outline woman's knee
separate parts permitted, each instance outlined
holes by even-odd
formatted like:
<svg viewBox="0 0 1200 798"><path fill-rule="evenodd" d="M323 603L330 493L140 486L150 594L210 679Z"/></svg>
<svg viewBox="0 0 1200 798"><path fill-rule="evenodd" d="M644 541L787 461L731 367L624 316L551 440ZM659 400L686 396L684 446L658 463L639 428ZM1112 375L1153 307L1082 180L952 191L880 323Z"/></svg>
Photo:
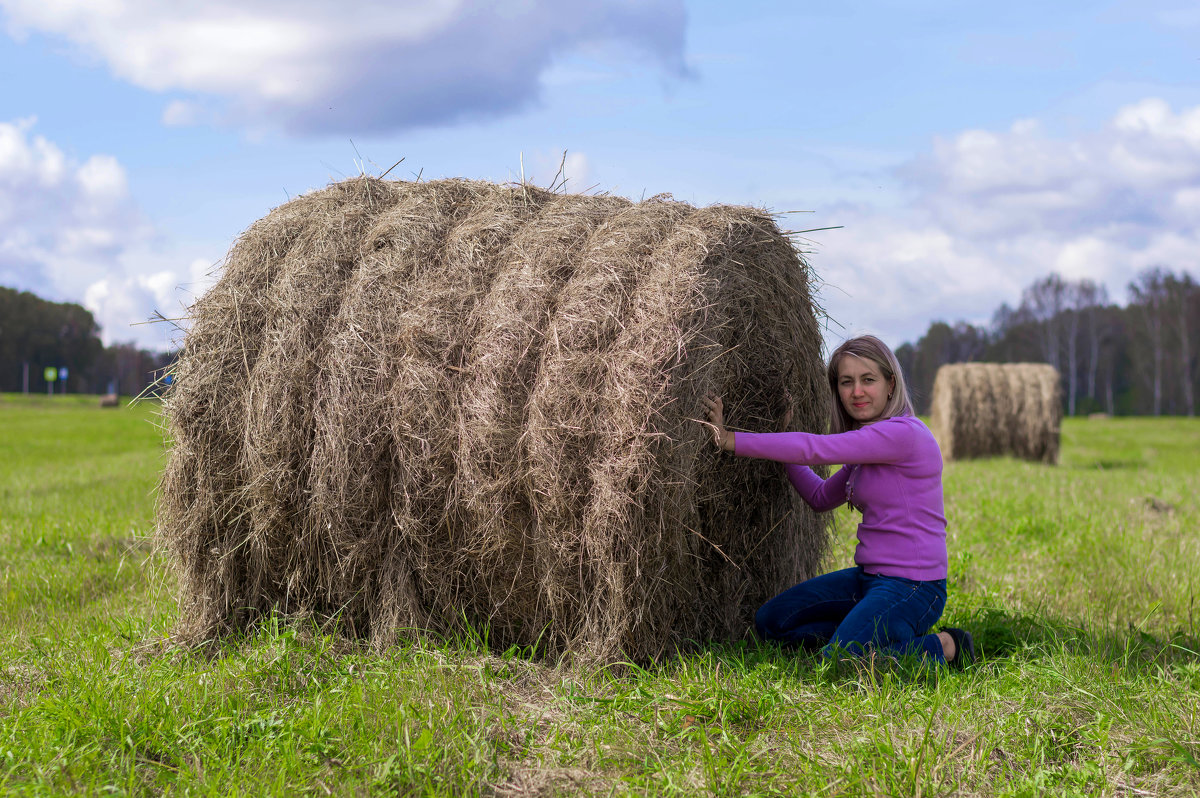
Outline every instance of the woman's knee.
<svg viewBox="0 0 1200 798"><path fill-rule="evenodd" d="M762 640L793 640L806 633L807 627L817 625L823 632L832 620L834 626L852 609L856 601L857 569L847 569L813 578L797 584L766 602L755 614L755 630ZM823 633L828 640L828 632Z"/></svg>
<svg viewBox="0 0 1200 798"><path fill-rule="evenodd" d="M804 611L799 611L791 602L780 600L782 597L776 597L759 608L755 614L754 622L756 632L762 641L791 641L807 622Z"/></svg>
<svg viewBox="0 0 1200 798"><path fill-rule="evenodd" d="M774 640L780 637L780 633L779 622L775 612L772 612L771 601L759 608L756 613L754 620L756 633L761 640Z"/></svg>

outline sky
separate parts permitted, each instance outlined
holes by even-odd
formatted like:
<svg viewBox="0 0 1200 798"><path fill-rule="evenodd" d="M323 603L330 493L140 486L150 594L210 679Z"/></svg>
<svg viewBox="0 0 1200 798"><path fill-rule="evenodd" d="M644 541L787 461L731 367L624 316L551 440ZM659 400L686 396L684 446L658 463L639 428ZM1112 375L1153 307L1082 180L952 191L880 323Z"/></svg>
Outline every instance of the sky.
<svg viewBox="0 0 1200 798"><path fill-rule="evenodd" d="M666 193L695 204L749 204L776 212L786 230L829 228L799 238L819 282L818 302L828 315L826 341L871 331L895 346L918 338L933 320L987 323L1000 303L1017 304L1023 288L1052 272L1102 282L1118 303L1137 272L1155 264L1200 276L1200 4L1170 0L981 4L934 0L840 3L683 0L199 0L0 0L0 283L58 301L80 302L95 314L106 343L131 342L160 351L178 343L180 331L151 317L177 318L219 276L222 259L241 231L289 198L363 172L404 179L456 177L549 184L562 163L569 191L614 193L636 199Z"/></svg>

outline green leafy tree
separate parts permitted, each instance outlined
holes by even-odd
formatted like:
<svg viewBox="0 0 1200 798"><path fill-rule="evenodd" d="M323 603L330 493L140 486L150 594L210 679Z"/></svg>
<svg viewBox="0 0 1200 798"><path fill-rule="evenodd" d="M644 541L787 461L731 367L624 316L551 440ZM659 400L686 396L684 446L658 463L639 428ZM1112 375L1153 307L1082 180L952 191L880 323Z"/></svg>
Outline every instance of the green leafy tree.
<svg viewBox="0 0 1200 798"><path fill-rule="evenodd" d="M103 349L98 327L91 313L77 304L48 302L31 293L0 287L0 391L22 391L25 372L28 368L30 390L46 388L42 374L45 367L69 368L68 389L77 392L87 389L87 376L92 365Z"/></svg>

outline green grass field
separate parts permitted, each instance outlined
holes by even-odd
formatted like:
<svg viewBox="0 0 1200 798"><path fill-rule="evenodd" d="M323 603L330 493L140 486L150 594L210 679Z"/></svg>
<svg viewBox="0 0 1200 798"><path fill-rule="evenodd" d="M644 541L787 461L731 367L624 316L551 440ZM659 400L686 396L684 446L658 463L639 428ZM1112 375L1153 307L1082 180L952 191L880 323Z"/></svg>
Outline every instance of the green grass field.
<svg viewBox="0 0 1200 798"><path fill-rule="evenodd" d="M968 672L922 671L903 666L826 667L808 657L750 643L717 645L649 668L589 670L488 651L478 640L430 641L377 655L299 624L271 622L213 655L176 649L166 641L175 616L173 579L151 547L155 482L165 455L154 403L101 411L92 397L0 397L0 791L6 794L369 795L1196 795L1200 784L1200 419L1067 420L1058 468L1003 460L951 464L945 474L952 566L947 621L974 629L984 657ZM849 565L855 516L838 510L838 536L829 567Z"/></svg>

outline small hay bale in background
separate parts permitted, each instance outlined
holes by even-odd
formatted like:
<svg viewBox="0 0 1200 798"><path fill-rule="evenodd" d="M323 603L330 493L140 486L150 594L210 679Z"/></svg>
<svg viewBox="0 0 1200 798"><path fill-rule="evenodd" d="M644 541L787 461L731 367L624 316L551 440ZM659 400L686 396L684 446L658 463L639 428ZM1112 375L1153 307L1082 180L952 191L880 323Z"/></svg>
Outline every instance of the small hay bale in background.
<svg viewBox="0 0 1200 798"><path fill-rule="evenodd" d="M1058 458L1062 410L1058 371L1048 364L1026 363L1007 364L993 363L960 363L943 365L937 373L933 390L931 426L945 459L952 460L1008 455L1024 459L1054 464Z"/></svg>
<svg viewBox="0 0 1200 798"><path fill-rule="evenodd" d="M700 208L660 197L640 202L462 180L408 183L357 177L290 201L247 229L229 252L221 279L190 311L191 323L165 403L173 447L160 490L158 530L181 576L182 636L200 641L240 627L273 610L338 619L341 628L384 646L421 630L486 629L493 646L531 646L594 660L656 657L695 640L743 637L759 604L819 568L828 526L797 498L776 464L719 455L697 419L700 396L713 389L725 395L730 425L757 430L775 429L790 392L796 429L824 431L827 401L808 268L766 212L744 207Z"/></svg>
<svg viewBox="0 0 1200 798"><path fill-rule="evenodd" d="M102 408L119 407L120 403L119 396L114 393L102 395L99 401L99 406Z"/></svg>

